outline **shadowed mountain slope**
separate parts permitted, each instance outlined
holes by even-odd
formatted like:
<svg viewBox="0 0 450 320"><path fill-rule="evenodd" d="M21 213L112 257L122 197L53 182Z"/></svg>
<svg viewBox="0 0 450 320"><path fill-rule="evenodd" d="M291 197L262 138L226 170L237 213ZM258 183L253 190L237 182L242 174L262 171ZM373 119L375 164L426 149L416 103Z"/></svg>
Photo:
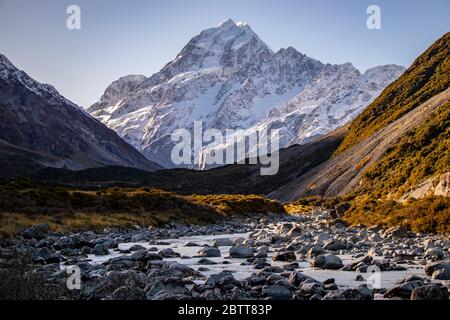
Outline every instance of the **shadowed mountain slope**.
<svg viewBox="0 0 450 320"><path fill-rule="evenodd" d="M148 160L135 149L124 141L113 131L89 115L83 110L60 95L52 86L35 81L24 72L16 68L7 58L0 54L0 162L2 169L0 173L0 177L8 177L28 174L40 168L47 167L57 167L78 170L91 167L99 167L107 165L117 165L140 168L146 170L154 170L161 167Z"/></svg>

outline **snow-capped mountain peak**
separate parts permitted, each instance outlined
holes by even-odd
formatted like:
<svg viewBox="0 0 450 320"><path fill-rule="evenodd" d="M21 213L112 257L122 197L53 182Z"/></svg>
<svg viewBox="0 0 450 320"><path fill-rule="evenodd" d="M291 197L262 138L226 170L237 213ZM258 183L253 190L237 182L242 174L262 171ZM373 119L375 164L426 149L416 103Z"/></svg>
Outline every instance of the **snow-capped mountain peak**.
<svg viewBox="0 0 450 320"><path fill-rule="evenodd" d="M256 34L248 24L228 19L217 26L203 31L191 39L178 55L159 72L148 78L141 76L126 76L112 83L106 90L100 101L88 109L93 115L115 130L127 141L140 150L150 159L169 167L175 166L169 157L173 146L170 137L174 130L181 128L192 130L194 121L203 121L203 128L254 130L262 126L281 129L281 147L302 142L325 133L351 120L380 93L382 89L402 73L404 68L396 66L384 66L372 68L362 74L350 63L339 65L324 64L299 52L293 46L273 52Z"/></svg>
<svg viewBox="0 0 450 320"><path fill-rule="evenodd" d="M172 76L180 73L197 71L223 67L232 67L238 64L243 64L247 62L252 58L251 54L273 54L272 50L255 34L248 24L242 23L236 24L233 20L229 19L217 26L203 31L189 42L176 57L173 61L168 64L163 68L162 72Z"/></svg>

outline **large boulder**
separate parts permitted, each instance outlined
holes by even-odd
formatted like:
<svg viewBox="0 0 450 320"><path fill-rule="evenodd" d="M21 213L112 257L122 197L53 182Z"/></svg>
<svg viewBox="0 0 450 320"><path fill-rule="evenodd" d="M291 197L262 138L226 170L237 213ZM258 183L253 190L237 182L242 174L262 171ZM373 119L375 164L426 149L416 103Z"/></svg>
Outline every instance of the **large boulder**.
<svg viewBox="0 0 450 320"><path fill-rule="evenodd" d="M342 241L338 239L330 239L324 243L323 249L325 250L336 251L341 250L346 248L346 244Z"/></svg>
<svg viewBox="0 0 450 320"><path fill-rule="evenodd" d="M306 275L303 273L299 271L293 271L290 275L288 279L288 283L296 287L298 287L303 283L306 281L310 281L313 280L310 276Z"/></svg>
<svg viewBox="0 0 450 320"><path fill-rule="evenodd" d="M371 265L374 258L368 255L357 260L353 263L351 264L349 268L354 271L359 270L357 269L366 266Z"/></svg>
<svg viewBox="0 0 450 320"><path fill-rule="evenodd" d="M44 238L45 238L49 231L49 227L45 224L38 224L29 228L22 232L22 236L27 239L33 239L40 240Z"/></svg>
<svg viewBox="0 0 450 320"><path fill-rule="evenodd" d="M112 238L103 238L100 243L102 244L109 249L111 249L118 248L119 244L120 243L116 240ZM130 249L131 251L131 248Z"/></svg>
<svg viewBox="0 0 450 320"><path fill-rule="evenodd" d="M147 241L149 240L147 236L143 234L135 234L137 235L133 235L131 239L131 242L140 242Z"/></svg>
<svg viewBox="0 0 450 320"><path fill-rule="evenodd" d="M397 297L406 298L410 298L411 294L415 288L416 288L420 287L424 285L424 281L420 280L415 280L413 281L406 282L395 286L389 289L384 295L385 298L392 298Z"/></svg>
<svg viewBox="0 0 450 320"><path fill-rule="evenodd" d="M98 245L97 243L93 249L92 253L97 256L105 255L109 254L109 252L108 248L104 245L100 243Z"/></svg>
<svg viewBox="0 0 450 320"><path fill-rule="evenodd" d="M93 245L86 239L80 235L76 234L75 235L69 236L65 236L60 238L55 245L56 248L59 249L67 248L80 249L86 246L88 246L92 247Z"/></svg>
<svg viewBox="0 0 450 320"><path fill-rule="evenodd" d="M382 233L382 236L385 237L406 238L412 236L411 232L405 227L403 226L394 226L390 228L389 228Z"/></svg>
<svg viewBox="0 0 450 320"><path fill-rule="evenodd" d="M293 227L293 224L291 223L284 223L277 225L277 226L274 231L277 235L282 236L286 235Z"/></svg>
<svg viewBox="0 0 450 320"><path fill-rule="evenodd" d="M424 254L425 257L434 261L441 260L445 258L445 254L444 251L438 248L430 248L426 250Z"/></svg>
<svg viewBox="0 0 450 320"><path fill-rule="evenodd" d="M184 284L183 280L176 278L164 278L166 279L161 279L157 281L149 288L146 295L148 299L152 299L158 294L162 292L166 292L172 294L184 294L186 295L190 293Z"/></svg>
<svg viewBox="0 0 450 320"><path fill-rule="evenodd" d="M226 278L230 276L234 278L232 274L228 272L220 272L222 273L215 274L211 274L207 279L205 283L206 285L211 286L217 286L221 281L221 280Z"/></svg>
<svg viewBox="0 0 450 320"><path fill-rule="evenodd" d="M280 261L291 262L296 260L296 256L294 252L290 251L285 251L287 252L280 252L274 255L272 258L275 261Z"/></svg>
<svg viewBox="0 0 450 320"><path fill-rule="evenodd" d="M46 248L42 248L37 251L35 256L34 258L35 262L46 263L44 264L58 263L62 260L61 256L57 253L50 250Z"/></svg>
<svg viewBox="0 0 450 320"><path fill-rule="evenodd" d="M233 241L231 239L227 238L216 238L218 239L214 239L213 244L216 247L227 246L231 246L233 245Z"/></svg>
<svg viewBox="0 0 450 320"><path fill-rule="evenodd" d="M122 286L115 290L110 297L106 298L108 299L115 300L144 300L146 297L145 292L141 289L134 286Z"/></svg>
<svg viewBox="0 0 450 320"><path fill-rule="evenodd" d="M447 289L447 288L437 284L429 284L419 287L413 289L410 299L413 300L449 300L449 293Z"/></svg>
<svg viewBox="0 0 450 320"><path fill-rule="evenodd" d="M312 258L317 257L315 256L321 255L325 253L325 251L322 247L315 245L309 249L307 253L307 257L311 259Z"/></svg>
<svg viewBox="0 0 450 320"><path fill-rule="evenodd" d="M262 293L266 296L271 299L278 300L284 300L291 299L292 295L289 289L284 286L280 285L272 285L270 286L264 286L262 289Z"/></svg>
<svg viewBox="0 0 450 320"><path fill-rule="evenodd" d="M213 265L217 264L217 263L207 258L202 258L198 260L197 264L202 265Z"/></svg>
<svg viewBox="0 0 450 320"><path fill-rule="evenodd" d="M334 255L330 254L326 255L320 255L314 258L310 263L311 267L319 268L324 269L330 269L334 270L342 268L343 266L342 260L338 257Z"/></svg>
<svg viewBox="0 0 450 320"><path fill-rule="evenodd" d="M432 279L439 280L450 280L450 267L449 269L448 266L445 268L439 269L434 271L432 275Z"/></svg>
<svg viewBox="0 0 450 320"><path fill-rule="evenodd" d="M253 248L242 245L236 245L232 247L231 247L229 251L230 257L235 258L250 258L254 256L254 253Z"/></svg>
<svg viewBox="0 0 450 320"><path fill-rule="evenodd" d="M221 255L220 251L218 248L214 247L203 247L198 253L199 256L204 257L220 257Z"/></svg>
<svg viewBox="0 0 450 320"><path fill-rule="evenodd" d="M167 249L162 249L158 254L164 258L175 258L180 257L180 254L176 252L173 249L169 248L165 248Z"/></svg>
<svg viewBox="0 0 450 320"><path fill-rule="evenodd" d="M315 242L318 243L323 243L323 242L328 240L332 237L331 236L328 232L322 232L318 234L314 237Z"/></svg>
<svg viewBox="0 0 450 320"><path fill-rule="evenodd" d="M178 278L193 277L197 277L202 275L197 271L190 267L184 264L175 262L165 263L162 270L159 270L162 272L166 275L172 277Z"/></svg>
<svg viewBox="0 0 450 320"><path fill-rule="evenodd" d="M164 258L160 255L152 252L148 252L147 250L143 249L138 251L137 251L132 254L131 257L132 260L137 261L146 262L156 260L161 260Z"/></svg>
<svg viewBox="0 0 450 320"><path fill-rule="evenodd" d="M324 296L322 300L367 300L366 296L360 290L356 289L346 289L344 290L337 290L331 291Z"/></svg>
<svg viewBox="0 0 450 320"><path fill-rule="evenodd" d="M360 292L365 298L365 300L373 300L374 296L374 292L366 285L368 284L362 284L357 287L357 288Z"/></svg>
<svg viewBox="0 0 450 320"><path fill-rule="evenodd" d="M129 248L129 251L136 252L134 251L145 250L145 247L141 245L137 244L134 245Z"/></svg>
<svg viewBox="0 0 450 320"><path fill-rule="evenodd" d="M315 295L324 296L326 292L323 284L318 282L306 282L301 285L300 288L299 292L297 292L297 296L301 297L302 300L308 299L313 296Z"/></svg>
<svg viewBox="0 0 450 320"><path fill-rule="evenodd" d="M430 275L433 279L442 280L450 280L450 260L444 260L446 261L441 261L432 263L427 265L425 268L425 272L429 277Z"/></svg>

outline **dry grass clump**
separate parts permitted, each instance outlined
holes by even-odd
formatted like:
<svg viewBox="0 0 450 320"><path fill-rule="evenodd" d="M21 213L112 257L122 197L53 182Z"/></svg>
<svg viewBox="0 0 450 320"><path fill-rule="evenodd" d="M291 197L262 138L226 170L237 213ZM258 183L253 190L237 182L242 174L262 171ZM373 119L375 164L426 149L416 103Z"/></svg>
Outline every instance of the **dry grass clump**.
<svg viewBox="0 0 450 320"><path fill-rule="evenodd" d="M277 201L271 200L259 195L246 195L224 194L219 195L195 195L187 197L194 202L205 205L212 206L220 212L226 215L239 215L258 214L281 213L286 213L285 209L282 204Z"/></svg>
<svg viewBox="0 0 450 320"><path fill-rule="evenodd" d="M299 215L308 214L312 213L313 207L311 207L311 206L298 203L287 203L289 204L285 204L284 207L287 213L291 215Z"/></svg>

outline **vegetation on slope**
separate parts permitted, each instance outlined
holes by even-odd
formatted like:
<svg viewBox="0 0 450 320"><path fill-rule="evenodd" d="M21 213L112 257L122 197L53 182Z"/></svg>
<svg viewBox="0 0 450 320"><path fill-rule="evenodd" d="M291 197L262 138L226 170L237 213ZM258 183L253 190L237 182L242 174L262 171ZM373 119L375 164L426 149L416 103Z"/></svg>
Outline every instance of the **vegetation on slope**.
<svg viewBox="0 0 450 320"><path fill-rule="evenodd" d="M347 135L339 147L336 151L337 154L360 142L382 128L396 120L432 97L450 87L450 32L448 32L417 58L411 66L402 76L387 87L378 98L373 101L351 124Z"/></svg>
<svg viewBox="0 0 450 320"><path fill-rule="evenodd" d="M426 177L444 173L450 169L450 100L432 113L432 115L424 123L412 130L406 133L398 143L388 149L385 153L382 158L368 168L364 174L363 183L358 193L370 194L374 198L398 198L420 182Z"/></svg>
<svg viewBox="0 0 450 320"><path fill-rule="evenodd" d="M6 236L16 233L19 229L38 223L47 223L53 231L89 229L102 229L106 227L132 227L138 225L157 225L175 222L190 224L199 224L212 223L231 215L244 215L278 213L285 213L284 207L278 202L254 195L183 196L170 192L149 188L110 188L97 191L87 191L39 185L29 181L20 179L12 181L3 181L0 185L0 236Z"/></svg>
<svg viewBox="0 0 450 320"><path fill-rule="evenodd" d="M450 103L447 102L436 110L416 128L408 132L397 142L386 150L382 157L365 171L359 189L341 198L327 199L304 199L302 203L312 205L317 204L332 207L340 202L350 202L351 206L343 218L353 224L379 225L387 227L398 225L402 225L416 232L450 232L450 201L448 197L432 196L419 199L412 199L402 202L397 201L400 197L425 180L449 171L450 157ZM420 56L416 59L410 68L398 79L386 88L378 98L366 108L364 112L353 121L345 138L334 154L338 154L364 140L417 107L429 99L450 87L450 31L438 40Z"/></svg>
<svg viewBox="0 0 450 320"><path fill-rule="evenodd" d="M353 204L349 211L345 214L344 219L351 224L378 225L385 227L398 226L403 226L415 232L444 233L450 233L450 202L448 197L432 196L419 199L410 199L402 203L391 200L375 200L368 198L358 198Z"/></svg>
<svg viewBox="0 0 450 320"><path fill-rule="evenodd" d="M388 226L399 224L404 225L415 231L438 232L450 232L450 199L446 197L430 197L399 203L393 200L398 199L412 188L430 176L438 176L448 171L450 162L450 101L439 108L425 121L421 125L410 131L396 144L387 150L385 154L365 172L361 187L347 197L354 204L346 215L348 221L354 223L377 224Z"/></svg>

